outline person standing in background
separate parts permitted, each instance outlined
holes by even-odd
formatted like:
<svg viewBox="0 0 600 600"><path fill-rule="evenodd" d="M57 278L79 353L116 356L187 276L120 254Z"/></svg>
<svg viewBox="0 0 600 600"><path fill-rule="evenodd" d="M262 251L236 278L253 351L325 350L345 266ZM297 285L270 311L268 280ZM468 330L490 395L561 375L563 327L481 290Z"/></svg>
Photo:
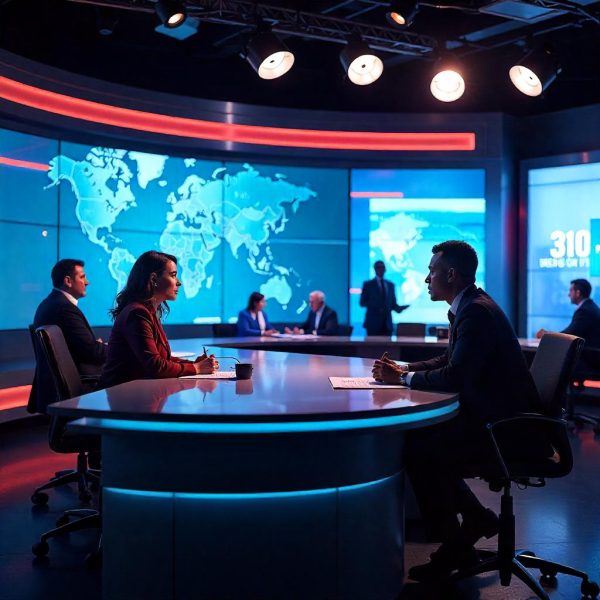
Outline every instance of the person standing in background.
<svg viewBox="0 0 600 600"><path fill-rule="evenodd" d="M363 325L366 329L368 337L378 335L388 336L392 335L392 318L391 314L392 310L398 313L402 312L408 306L399 306L396 300L395 287L391 281L384 279L386 268L384 261L375 261L374 268L376 276L372 279L364 282L362 289L360 301L360 306L367 308Z"/></svg>

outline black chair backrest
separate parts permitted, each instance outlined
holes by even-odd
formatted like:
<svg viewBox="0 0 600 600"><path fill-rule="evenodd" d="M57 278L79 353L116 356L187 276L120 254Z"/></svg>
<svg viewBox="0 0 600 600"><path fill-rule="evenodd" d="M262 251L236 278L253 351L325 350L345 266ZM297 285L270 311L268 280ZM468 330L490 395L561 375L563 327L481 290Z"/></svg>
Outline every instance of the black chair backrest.
<svg viewBox="0 0 600 600"><path fill-rule="evenodd" d="M338 325L338 331L337 335L342 336L351 336L353 332L353 326L351 325Z"/></svg>
<svg viewBox="0 0 600 600"><path fill-rule="evenodd" d="M237 328L235 324L213 324L212 327L214 337L236 337L237 333Z"/></svg>
<svg viewBox="0 0 600 600"><path fill-rule="evenodd" d="M425 337L426 333L426 325L423 323L398 323L396 329L396 336L419 337Z"/></svg>
<svg viewBox="0 0 600 600"><path fill-rule="evenodd" d="M55 398L48 403L64 400L81 395L85 392L78 370L72 358L61 329L55 325L47 325L36 329L35 334L38 341L48 368L53 378L55 389Z"/></svg>
<svg viewBox="0 0 600 600"><path fill-rule="evenodd" d="M530 369L531 374L537 389L543 413L550 416L562 416L566 401L566 394L573 370L583 347L584 340L578 337L560 333L547 333L542 337Z"/></svg>

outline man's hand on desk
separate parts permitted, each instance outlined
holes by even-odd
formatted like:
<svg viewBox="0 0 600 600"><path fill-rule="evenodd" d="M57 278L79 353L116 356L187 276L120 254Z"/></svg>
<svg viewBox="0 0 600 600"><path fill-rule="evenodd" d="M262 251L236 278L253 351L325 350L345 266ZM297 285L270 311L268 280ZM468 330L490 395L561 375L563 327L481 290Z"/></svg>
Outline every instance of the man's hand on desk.
<svg viewBox="0 0 600 600"><path fill-rule="evenodd" d="M290 327L285 327L283 331L287 334L304 334L304 330L296 326L292 329L288 328Z"/></svg>
<svg viewBox="0 0 600 600"><path fill-rule="evenodd" d="M390 359L386 352L384 355L375 361L372 370L373 378L377 381L390 384L397 384L404 383L404 379L403 379L407 372L407 367L398 365L394 361Z"/></svg>
<svg viewBox="0 0 600 600"><path fill-rule="evenodd" d="M201 354L203 355L198 356L194 362L194 366L197 374L211 374L218 371L219 365L218 361L214 355L207 356L206 354Z"/></svg>

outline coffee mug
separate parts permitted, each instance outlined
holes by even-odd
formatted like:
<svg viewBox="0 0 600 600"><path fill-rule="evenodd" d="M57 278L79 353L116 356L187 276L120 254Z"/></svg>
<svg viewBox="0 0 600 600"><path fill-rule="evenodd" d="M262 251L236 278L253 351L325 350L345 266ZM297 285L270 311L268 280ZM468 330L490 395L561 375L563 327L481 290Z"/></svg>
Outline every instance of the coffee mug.
<svg viewBox="0 0 600 600"><path fill-rule="evenodd" d="M236 363L235 368L236 378L242 380L246 380L252 378L253 366L251 363Z"/></svg>

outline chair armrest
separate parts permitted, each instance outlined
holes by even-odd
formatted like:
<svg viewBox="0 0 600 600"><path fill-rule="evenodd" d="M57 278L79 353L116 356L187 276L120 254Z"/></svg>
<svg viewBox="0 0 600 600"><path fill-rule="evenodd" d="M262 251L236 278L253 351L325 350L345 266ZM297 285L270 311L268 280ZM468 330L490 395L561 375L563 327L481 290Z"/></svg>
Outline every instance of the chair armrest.
<svg viewBox="0 0 600 600"><path fill-rule="evenodd" d="M565 476L572 468L572 456L567 434L567 424L565 420L534 413L526 413L489 423L487 427L500 471L506 480L553 477ZM523 472L524 469L531 469L531 472Z"/></svg>

